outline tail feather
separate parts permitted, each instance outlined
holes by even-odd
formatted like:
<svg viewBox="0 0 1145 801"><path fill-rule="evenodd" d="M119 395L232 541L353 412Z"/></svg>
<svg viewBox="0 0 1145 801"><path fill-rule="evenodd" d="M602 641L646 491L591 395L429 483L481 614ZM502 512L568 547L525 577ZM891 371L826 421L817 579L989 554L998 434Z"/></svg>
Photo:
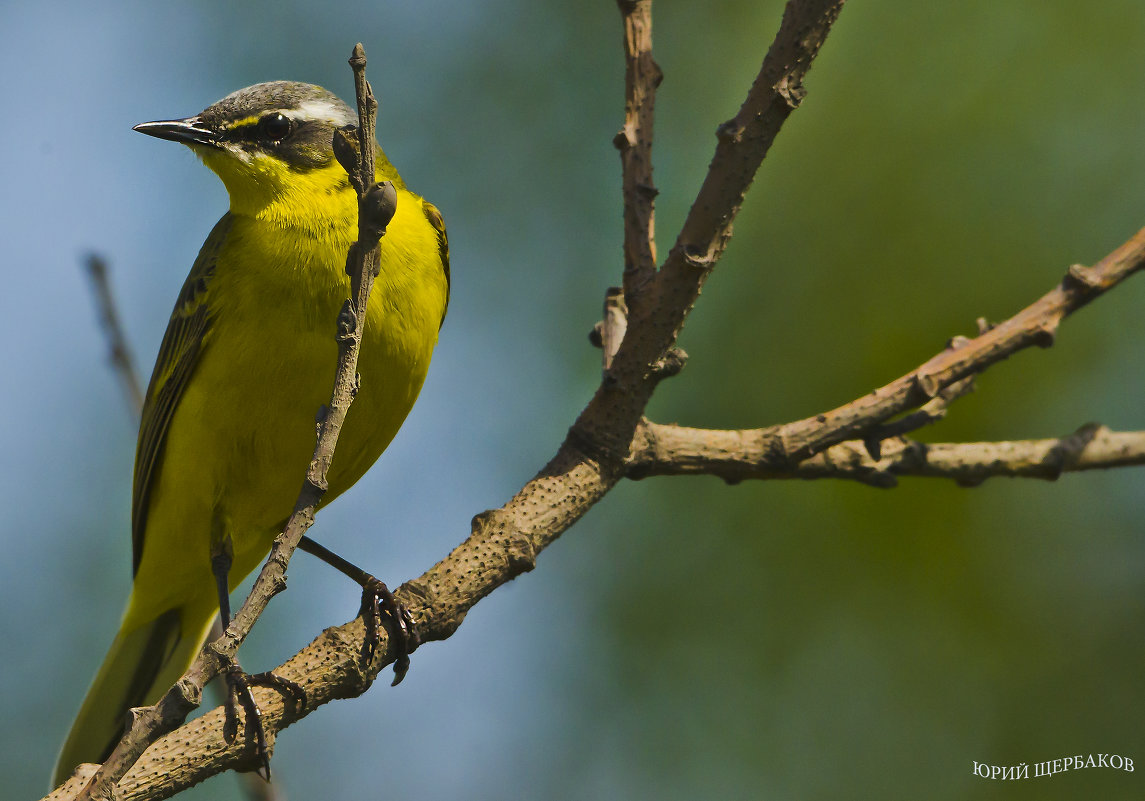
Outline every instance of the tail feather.
<svg viewBox="0 0 1145 801"><path fill-rule="evenodd" d="M154 703L182 676L201 647L216 610L183 608L169 610L143 625L118 633L86 696L57 761L52 780L54 788L65 781L79 764L87 762L101 763L108 757L123 733L129 709Z"/></svg>

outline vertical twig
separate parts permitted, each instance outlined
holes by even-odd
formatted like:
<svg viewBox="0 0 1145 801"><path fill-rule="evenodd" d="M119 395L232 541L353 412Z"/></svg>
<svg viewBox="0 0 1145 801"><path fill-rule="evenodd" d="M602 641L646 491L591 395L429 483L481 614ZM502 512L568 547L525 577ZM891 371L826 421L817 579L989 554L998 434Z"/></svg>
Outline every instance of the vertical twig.
<svg viewBox="0 0 1145 801"><path fill-rule="evenodd" d="M631 307L639 303L641 294L654 277L657 259L654 232L654 200L657 194L652 177L652 147L655 93L664 75L652 57L652 37L651 0L617 0L623 17L625 61L625 123L612 141L620 152L622 165L622 190L624 205L624 262L623 285L625 300Z"/></svg>
<svg viewBox="0 0 1145 801"><path fill-rule="evenodd" d="M126 399L135 419L138 420L142 410L143 394L133 356L127 345L110 285L107 264L99 254L91 253L86 258L86 267L92 282L100 325L107 339L111 365L121 381Z"/></svg>

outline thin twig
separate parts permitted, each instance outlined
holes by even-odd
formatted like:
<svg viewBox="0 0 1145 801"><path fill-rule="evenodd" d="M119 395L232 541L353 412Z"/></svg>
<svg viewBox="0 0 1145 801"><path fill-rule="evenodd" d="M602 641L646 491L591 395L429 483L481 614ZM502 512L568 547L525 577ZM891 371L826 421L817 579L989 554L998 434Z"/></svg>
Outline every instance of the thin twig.
<svg viewBox="0 0 1145 801"><path fill-rule="evenodd" d="M1092 423L1062 438L994 442L924 443L901 437L883 440L881 458L873 458L864 443L854 439L833 446L794 466L769 448L761 429L735 430L698 429L647 422L641 426L629 462L629 478L672 475L714 475L732 483L747 480L806 479L848 479L879 488L896 487L898 475L950 479L963 486L974 486L991 477L1007 476L1056 480L1062 473L1145 465L1145 431L1116 432Z"/></svg>
<svg viewBox="0 0 1145 801"><path fill-rule="evenodd" d="M673 247L648 290L647 302L629 306L628 332L610 368L610 381L602 385L571 429L570 436L580 454L607 468L600 494L607 491L620 476L612 472L623 460L644 410L660 380L669 373L655 368L670 359L670 352L704 284L718 262L731 235L731 227L757 171L782 126L806 94L802 82L842 8L845 0L791 0L786 6L780 28L736 117L717 128L717 147L704 180Z"/></svg>
<svg viewBox="0 0 1145 801"><path fill-rule="evenodd" d="M864 432L863 442L873 460L881 459L881 445L884 440L894 437L899 437L944 419L953 402L974 390L974 376L972 375L944 388L935 397L912 412L894 420L876 425Z"/></svg>
<svg viewBox="0 0 1145 801"><path fill-rule="evenodd" d="M392 198L393 187L375 183L373 134L377 105L364 74L366 60L363 47L358 43L349 62L354 71L359 117L359 150L356 174L350 174L359 195L359 240L351 247L347 261L352 293L338 317L338 365L330 402L320 414L317 442L302 489L283 532L275 540L272 550L247 598L221 640L207 644L183 677L156 705L136 710L131 727L79 796L80 801L92 798L111 798L115 787L148 746L181 724L200 701L203 687L235 653L272 597L285 587L285 570L298 541L313 522L314 513L326 489L326 476L346 414L353 399L357 382L356 368L367 302L379 261L378 242L394 211L384 200L387 194Z"/></svg>
<svg viewBox="0 0 1145 801"><path fill-rule="evenodd" d="M100 324L108 343L110 362L123 387L124 394L135 419L140 418L143 402L143 392L132 352L126 342L110 283L107 264L101 256L92 252L86 258L86 267L92 283Z"/></svg>
<svg viewBox="0 0 1145 801"><path fill-rule="evenodd" d="M1064 319L1145 267L1145 227L1092 267L1071 266L1059 284L1039 299L1005 321L989 328L975 338L956 342L914 370L865 396L833 410L797 421L766 429L769 444L794 465L834 444L863 435L870 427L927 402L952 385L970 376L980 374L992 365L1030 346L1046 348L1052 345L1058 328Z"/></svg>
<svg viewBox="0 0 1145 801"><path fill-rule="evenodd" d="M663 76L652 56L652 0L617 0L623 18L625 65L625 123L613 140L621 155L624 208L624 260L623 289L626 302L631 306L642 302L642 294L654 278L657 260L655 243L654 202L657 193L652 176L652 152L655 94Z"/></svg>

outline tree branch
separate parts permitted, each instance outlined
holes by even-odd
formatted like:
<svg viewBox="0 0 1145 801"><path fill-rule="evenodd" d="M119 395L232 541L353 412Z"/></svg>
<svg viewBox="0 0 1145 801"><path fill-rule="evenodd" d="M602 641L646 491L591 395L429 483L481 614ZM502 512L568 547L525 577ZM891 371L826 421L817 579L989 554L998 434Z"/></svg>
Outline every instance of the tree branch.
<svg viewBox="0 0 1145 801"><path fill-rule="evenodd" d="M924 443L898 436L884 441L881 458L872 457L864 442L852 440L837 444L793 466L769 447L767 429L712 430L644 422L639 429L629 461L628 477L634 479L667 475L715 475L731 483L747 480L844 478L882 489L896 486L898 475L951 479L963 486L976 486L991 477L1002 476L1056 480L1062 473L1145 464L1145 431L1115 432L1096 424L1089 424L1062 438L994 442Z"/></svg>
<svg viewBox="0 0 1145 801"><path fill-rule="evenodd" d="M1063 320L1145 266L1145 232L1144 228L1092 267L1072 265L1059 284L1042 297L1007 320L986 330L975 338L952 340L949 346L913 371L863 397L831 411L797 421L766 429L768 444L793 465L837 443L862 435L871 426L926 403L953 385L1028 347L1050 347Z"/></svg>
<svg viewBox="0 0 1145 801"><path fill-rule="evenodd" d="M143 403L143 392L132 354L124 336L114 298L111 290L107 264L99 254L91 253L86 257L86 266L91 279L100 323L108 343L111 364L122 385L125 395L135 419L139 418Z"/></svg>
<svg viewBox="0 0 1145 801"><path fill-rule="evenodd" d="M293 512L282 533L275 540L270 554L247 598L221 640L206 645L181 680L155 705L134 710L131 725L112 753L79 794L78 800L114 798L116 786L149 745L181 724L201 700L203 688L233 656L273 596L285 588L285 568L302 535L313 523L314 513L327 488L326 477L346 414L358 386L356 368L368 298L380 260L378 242L394 212L396 194L389 183L375 184L374 126L377 105L364 74L366 60L363 48L358 43L349 62L354 72L359 118L356 169L347 168L359 197L359 237L348 253L347 270L351 279L351 295L338 316L338 362L330 404L320 413L316 447ZM242 751L237 765L249 765L254 749L235 738Z"/></svg>
<svg viewBox="0 0 1145 801"><path fill-rule="evenodd" d="M657 263L654 229L654 199L658 193L653 183L651 154L653 135L655 92L663 77L661 70L652 57L652 0L617 0L623 18L625 62L625 124L612 141L621 154L624 209L624 258L623 291L627 303L634 305L640 303L640 296L654 278Z"/></svg>
<svg viewBox="0 0 1145 801"><path fill-rule="evenodd" d="M533 567L537 554L580 518L626 474L625 457L648 400L659 380L678 371L683 359L674 342L706 278L724 250L732 223L755 172L785 120L803 96L802 80L843 5L843 0L790 0L779 31L736 119L720 127L716 154L675 247L649 287L647 297L631 320L605 378L552 459L505 506L475 516L469 537L424 575L401 586L395 593L415 617L423 642L450 637L473 605L509 580ZM325 633L276 672L307 687L306 708L286 717L279 694L255 688L268 737L330 699L356 696L365 690L379 670L394 659L388 636L379 645L375 662L364 672L358 662L363 634L360 618ZM248 748L222 740L222 711L217 708L157 742L120 783L119 798L163 798L225 769L251 766ZM232 653L253 620L245 604L223 643L209 646L203 653ZM194 702L201 674L193 671L159 704L160 708L184 686L188 697L174 703L184 716ZM282 573L278 542L255 588ZM67 798L71 781L51 797ZM641 126L636 135L641 138L651 133ZM218 659L205 658L217 669Z"/></svg>

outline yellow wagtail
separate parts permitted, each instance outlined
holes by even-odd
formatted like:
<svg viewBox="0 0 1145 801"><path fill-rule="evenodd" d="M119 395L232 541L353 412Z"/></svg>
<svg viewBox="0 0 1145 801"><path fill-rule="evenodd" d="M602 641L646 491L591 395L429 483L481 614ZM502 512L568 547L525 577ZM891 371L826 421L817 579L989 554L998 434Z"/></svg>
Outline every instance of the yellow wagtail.
<svg viewBox="0 0 1145 801"><path fill-rule="evenodd" d="M331 150L334 129L357 123L356 115L333 94L317 86L294 82L270 82L237 91L190 118L139 124L134 130L187 145L224 181L231 210L217 223L202 248L176 302L147 391L136 455L132 511L134 584L121 627L85 699L56 766L54 785L63 781L80 762L102 762L122 734L128 708L154 703L189 667L219 609L229 618L228 593L261 562L292 510L315 439L315 413L328 399L336 361L335 318L350 289L345 267L348 247L357 237L357 196ZM448 244L442 219L436 208L408 190L379 147L376 176L397 188L397 210L381 243L381 268L369 301L359 365L362 385L350 410L328 478L327 502L352 486L387 447L415 401L427 371L447 305L449 286ZM334 557L332 563L360 580L366 575ZM308 539L301 547L324 558L332 555Z"/></svg>

